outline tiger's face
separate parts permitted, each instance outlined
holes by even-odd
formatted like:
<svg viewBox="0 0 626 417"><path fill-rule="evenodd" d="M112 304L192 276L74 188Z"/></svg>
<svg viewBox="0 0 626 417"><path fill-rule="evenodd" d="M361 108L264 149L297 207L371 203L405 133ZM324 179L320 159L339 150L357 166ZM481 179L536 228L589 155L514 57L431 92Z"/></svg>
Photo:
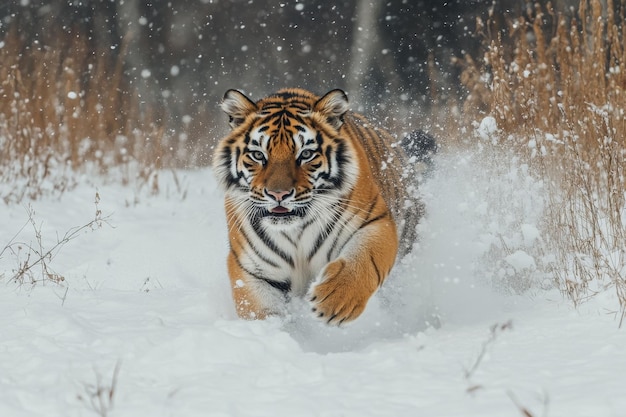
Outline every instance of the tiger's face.
<svg viewBox="0 0 626 417"><path fill-rule="evenodd" d="M260 221L266 226L290 227L309 222L317 216L327 216L334 211L338 201L353 187L358 171L357 163L352 144L342 137L340 133L342 115L348 110L345 94L339 90L332 91L320 99L312 95L303 95L297 90L283 90L276 95L255 103L236 90L228 90L221 105L229 117L232 130L219 144L215 154L214 166L218 179L225 187L233 210Z"/></svg>

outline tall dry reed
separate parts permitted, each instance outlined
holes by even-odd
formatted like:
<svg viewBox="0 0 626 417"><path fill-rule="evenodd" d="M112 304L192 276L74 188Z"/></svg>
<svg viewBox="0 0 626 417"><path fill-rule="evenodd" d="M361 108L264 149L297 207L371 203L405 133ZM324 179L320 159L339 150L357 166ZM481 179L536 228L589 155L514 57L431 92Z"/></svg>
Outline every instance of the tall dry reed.
<svg viewBox="0 0 626 417"><path fill-rule="evenodd" d="M140 109L137 92L123 75L124 44L117 54L108 49L92 50L86 35L79 32L58 30L42 40L26 41L21 37L17 27L12 27L0 41L0 139L0 181L6 184L0 197L7 203L36 198L46 192L61 193L73 185L73 174L87 168L103 173L111 168L133 164L138 176L147 176L162 165L166 155L168 139L161 121L155 120L148 109ZM134 174L129 174L123 181L131 181Z"/></svg>
<svg viewBox="0 0 626 417"><path fill-rule="evenodd" d="M549 193L545 224L556 259L554 266L555 284L575 303L580 303L597 292L613 291L618 299L620 324L626 313L626 123L626 28L623 3L617 8L612 1L582 0L576 14L569 16L555 11L550 7L536 6L529 15L509 17L505 28L495 27L492 21L478 21L478 27L485 40L485 53L482 62L469 58L464 61L463 81L469 93L464 105L465 115L474 120L488 114L495 117L504 134L511 139L508 143L532 166L536 174L544 176Z"/></svg>

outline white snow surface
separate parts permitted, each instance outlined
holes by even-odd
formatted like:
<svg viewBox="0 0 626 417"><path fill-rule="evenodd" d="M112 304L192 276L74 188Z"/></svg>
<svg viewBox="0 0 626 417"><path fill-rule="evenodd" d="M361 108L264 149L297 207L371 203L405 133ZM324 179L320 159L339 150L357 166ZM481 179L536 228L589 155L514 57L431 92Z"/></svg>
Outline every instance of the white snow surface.
<svg viewBox="0 0 626 417"><path fill-rule="evenodd" d="M429 213L420 227L421 238L412 256L402 261L356 323L342 328L330 328L311 317L305 301L294 301L288 317L246 322L235 317L226 270L227 238L221 194L209 169L176 172L178 187L170 174L162 172L160 194L154 195L97 178L83 179L72 192L31 202L35 227L29 224L25 205L0 206L0 249L11 240L39 247L33 229L40 229L43 248L50 248L70 229L94 219L96 191L101 199L98 207L109 220L98 229L82 231L47 260L49 268L66 279L61 286L50 282L20 285L10 279L26 255L26 249L3 252L0 263L0 416L347 416L495 416L626 416L626 336L608 305L616 305L610 294L602 294L576 308L546 285L545 265L550 262L541 238L542 184L514 161L496 163L483 152L439 156L437 173L421 187ZM524 292L515 289L518 281L526 283Z"/></svg>

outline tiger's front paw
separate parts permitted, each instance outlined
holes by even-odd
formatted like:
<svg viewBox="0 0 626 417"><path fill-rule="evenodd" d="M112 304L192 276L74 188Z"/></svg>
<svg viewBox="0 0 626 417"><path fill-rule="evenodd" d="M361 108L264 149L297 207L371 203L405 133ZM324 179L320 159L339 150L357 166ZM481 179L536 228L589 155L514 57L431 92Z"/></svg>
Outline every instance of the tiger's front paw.
<svg viewBox="0 0 626 417"><path fill-rule="evenodd" d="M329 264L326 268L319 283L313 287L309 293L309 299L312 304L312 310L317 317L332 325L339 325L356 319L364 310L369 299L376 289L376 285L372 286L366 271L361 271L353 265L344 260L340 259Z"/></svg>

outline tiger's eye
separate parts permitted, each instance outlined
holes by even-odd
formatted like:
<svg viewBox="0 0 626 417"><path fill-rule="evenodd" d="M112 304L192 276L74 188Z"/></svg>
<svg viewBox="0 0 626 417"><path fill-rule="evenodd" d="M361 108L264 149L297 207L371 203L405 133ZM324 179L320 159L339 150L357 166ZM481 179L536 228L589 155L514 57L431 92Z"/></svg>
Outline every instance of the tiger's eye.
<svg viewBox="0 0 626 417"><path fill-rule="evenodd" d="M253 151L251 154L252 158L260 162L264 161L265 157L263 152L259 151Z"/></svg>
<svg viewBox="0 0 626 417"><path fill-rule="evenodd" d="M314 153L313 151L309 149L306 149L301 152L300 157L302 160L306 160L310 158L314 155Z"/></svg>

